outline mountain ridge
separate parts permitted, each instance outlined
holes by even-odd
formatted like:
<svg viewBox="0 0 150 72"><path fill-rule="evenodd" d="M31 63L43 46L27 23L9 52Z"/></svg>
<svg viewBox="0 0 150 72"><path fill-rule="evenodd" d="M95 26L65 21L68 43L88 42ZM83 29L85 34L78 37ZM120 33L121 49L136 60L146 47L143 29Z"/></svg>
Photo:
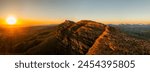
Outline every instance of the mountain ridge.
<svg viewBox="0 0 150 72"><path fill-rule="evenodd" d="M69 21L71 20L66 20L66 21L57 26L57 28L50 33L46 34L47 35L43 37L45 38L37 37L42 39L34 39L33 44L27 44L31 41L27 41L24 43L28 46L29 45L31 46L27 47L22 51L20 52L24 52L22 54L36 55L36 54L60 55L85 55L83 54L92 55L108 55L106 54L115 55L133 54L150 54L150 43L147 41L134 38L122 32L118 29L114 27L97 22L89 20L82 20L77 22ZM15 50L20 48L16 46L15 48L14 46L14 52L17 51ZM38 42L38 40L40 40L40 42ZM36 41L37 40L37 43L35 43ZM18 45L20 45L19 43Z"/></svg>

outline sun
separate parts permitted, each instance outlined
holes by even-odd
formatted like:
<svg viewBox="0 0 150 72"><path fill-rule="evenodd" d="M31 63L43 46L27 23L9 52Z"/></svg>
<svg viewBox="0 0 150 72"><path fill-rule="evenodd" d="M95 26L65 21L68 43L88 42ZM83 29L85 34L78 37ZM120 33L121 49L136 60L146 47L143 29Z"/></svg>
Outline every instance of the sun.
<svg viewBox="0 0 150 72"><path fill-rule="evenodd" d="M14 16L10 16L6 18L6 21L8 25L15 25L17 21L17 20Z"/></svg>

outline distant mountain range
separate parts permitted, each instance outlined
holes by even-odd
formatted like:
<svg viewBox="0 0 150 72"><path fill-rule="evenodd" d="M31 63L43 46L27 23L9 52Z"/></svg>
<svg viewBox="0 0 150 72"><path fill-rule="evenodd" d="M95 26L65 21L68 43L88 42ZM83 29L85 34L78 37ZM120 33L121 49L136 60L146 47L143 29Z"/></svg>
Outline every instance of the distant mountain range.
<svg viewBox="0 0 150 72"><path fill-rule="evenodd" d="M150 54L150 41L148 36L136 36L135 34L131 34L134 32L128 30L127 25L124 29L122 26L110 25L105 25L105 24L89 20L82 20L78 22L74 22L69 20L66 20L66 21L56 26L49 26L43 27L45 26L34 28L24 28L28 31L25 32L26 35L21 35L26 37L20 38L16 37L17 38L12 40L17 40L15 44L14 42L11 46L11 49L4 46L7 50L0 51L1 52L0 54L15 54L38 55L86 55L84 54L91 55L138 55L136 54L145 55ZM2 45L0 45L0 49L2 49ZM149 27L146 31L150 30ZM128 26L131 27L133 26Z"/></svg>

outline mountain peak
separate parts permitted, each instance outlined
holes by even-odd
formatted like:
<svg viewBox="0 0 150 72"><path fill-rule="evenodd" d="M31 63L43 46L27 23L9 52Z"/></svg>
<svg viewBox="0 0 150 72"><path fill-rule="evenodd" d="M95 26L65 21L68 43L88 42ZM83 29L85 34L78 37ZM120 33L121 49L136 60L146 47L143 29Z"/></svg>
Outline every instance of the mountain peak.
<svg viewBox="0 0 150 72"><path fill-rule="evenodd" d="M65 24L70 24L71 23L72 24L76 22L70 20L66 20L62 23Z"/></svg>
<svg viewBox="0 0 150 72"><path fill-rule="evenodd" d="M96 23L103 24L101 23L90 20L81 20L76 23Z"/></svg>
<svg viewBox="0 0 150 72"><path fill-rule="evenodd" d="M29 41L28 41L25 43L19 44L19 46L23 46L23 45L27 47L23 53L28 54L52 54L57 55L55 54L63 55L72 54L70 55L87 54L92 55L92 54L96 55L100 55L115 54L113 55L120 54L150 54L150 45L148 41L138 39L131 36L123 32L122 32L114 27L106 25L105 24L89 20L83 20L76 22L68 20L64 20L66 21L62 23L55 29L49 34L46 35L46 36L37 35L42 37L36 37L37 39ZM41 38L43 39L44 36L44 39L45 40L38 39ZM13 48L17 50L19 49L17 48ZM39 42L38 40L40 40L40 44ZM29 44L32 43L33 41L33 44ZM43 34L45 35L45 33Z"/></svg>

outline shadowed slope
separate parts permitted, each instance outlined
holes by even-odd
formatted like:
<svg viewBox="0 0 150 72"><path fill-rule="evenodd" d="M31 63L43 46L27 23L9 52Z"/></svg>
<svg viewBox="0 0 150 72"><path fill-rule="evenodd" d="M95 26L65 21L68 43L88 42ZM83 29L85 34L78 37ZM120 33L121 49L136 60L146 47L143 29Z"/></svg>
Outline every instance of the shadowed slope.
<svg viewBox="0 0 150 72"><path fill-rule="evenodd" d="M106 54L104 55L109 54L107 55L114 54L130 54L128 55L134 54L132 55L137 54L150 54L150 43L147 41L139 39L137 39L127 35L128 34L125 34L114 28L109 26L108 25L105 29L105 30L96 40L92 47L90 48L87 54Z"/></svg>
<svg viewBox="0 0 150 72"><path fill-rule="evenodd" d="M49 36L49 38L42 43L32 48L27 51L27 54L86 54L88 50L93 44L94 42L97 38L103 31L105 27L105 25L103 24L92 21L87 20L83 20L79 22L76 23L72 21L66 20L65 22L58 26L57 30L52 34L54 35Z"/></svg>
<svg viewBox="0 0 150 72"><path fill-rule="evenodd" d="M113 27L89 20L82 20L78 22L75 22L67 20L65 22L61 24L55 29L51 32L48 32L48 30L39 34L38 34L32 38L22 43L17 44L14 48L14 52L16 53L25 54L48 54L57 55L55 54L62 55L66 55L86 54L90 54L88 55L95 54L105 54L103 55L110 54L150 54L150 42L148 41L135 38L132 37L120 31L120 30ZM23 47L21 50L21 46Z"/></svg>

